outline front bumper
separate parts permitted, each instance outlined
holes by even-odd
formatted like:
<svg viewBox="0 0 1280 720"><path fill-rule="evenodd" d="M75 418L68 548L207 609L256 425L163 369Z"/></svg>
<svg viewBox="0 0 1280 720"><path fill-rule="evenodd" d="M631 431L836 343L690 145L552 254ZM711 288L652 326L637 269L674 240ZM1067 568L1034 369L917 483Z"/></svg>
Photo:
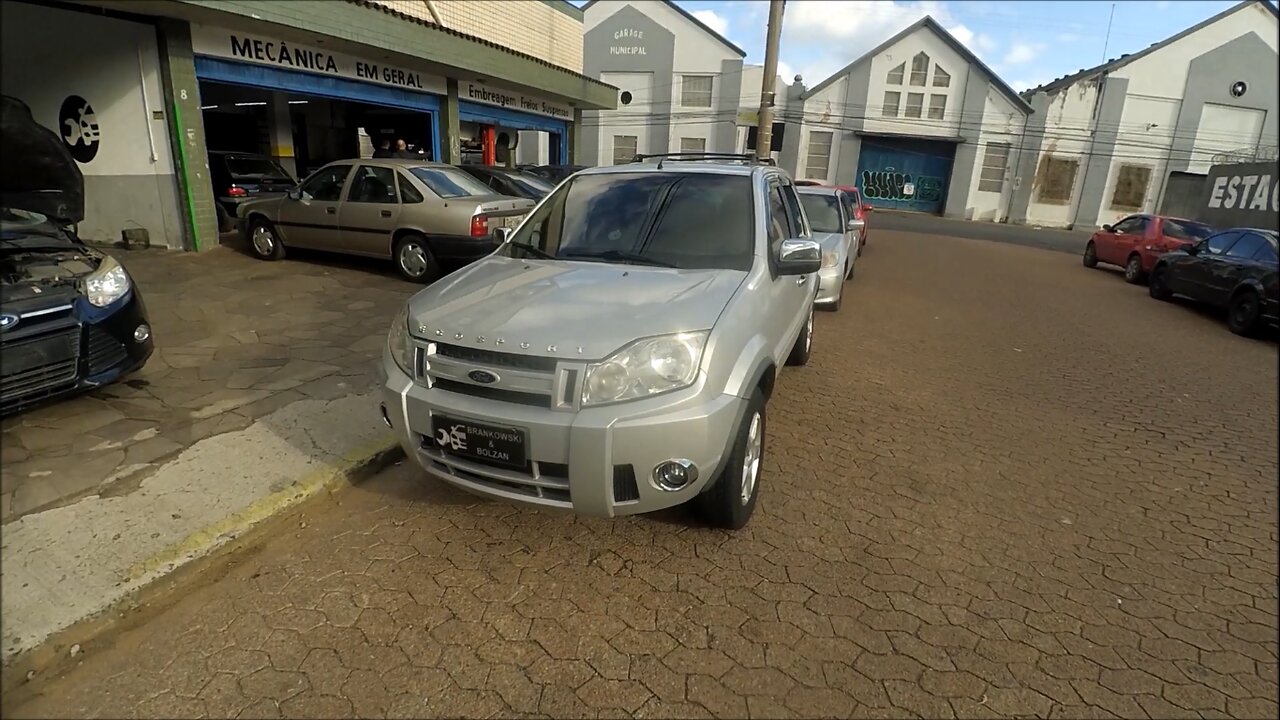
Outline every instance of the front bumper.
<svg viewBox="0 0 1280 720"><path fill-rule="evenodd" d="M609 517L649 512L681 504L696 496L716 478L747 403L743 398L704 391L701 379L690 389L653 398L577 410L559 410L470 395L426 385L407 376L384 351L382 363L385 416L406 453L431 474L472 493L523 504L574 511L579 514ZM432 415L525 431L527 464L523 470L506 469L449 455L432 438ZM660 489L651 481L654 466L671 459L688 459L698 468L697 479L675 492Z"/></svg>
<svg viewBox="0 0 1280 720"><path fill-rule="evenodd" d="M845 268L843 263L837 266L826 268L821 268L818 273L819 285L814 303L820 305L833 304L839 299L845 276Z"/></svg>
<svg viewBox="0 0 1280 720"><path fill-rule="evenodd" d="M45 308L24 308L24 314L15 326L0 338L0 414L13 414L37 404L107 385L141 368L155 349L144 304L135 287L123 298L105 308L95 308L82 296ZM147 337L140 342L134 337L141 325L148 325Z"/></svg>

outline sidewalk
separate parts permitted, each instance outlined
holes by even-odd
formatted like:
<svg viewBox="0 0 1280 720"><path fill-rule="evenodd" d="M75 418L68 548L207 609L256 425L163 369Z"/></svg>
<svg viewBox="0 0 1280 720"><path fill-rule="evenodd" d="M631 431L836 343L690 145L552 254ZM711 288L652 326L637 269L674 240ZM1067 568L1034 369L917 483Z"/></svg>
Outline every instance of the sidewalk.
<svg viewBox="0 0 1280 720"><path fill-rule="evenodd" d="M98 612L177 565L196 557L394 446L376 413L376 364L391 316L418 287L400 281L382 264L312 256L266 264L226 247L199 256L165 251L114 252L141 288L158 346L146 368L125 382L4 420L2 437L3 543L2 551L3 659L36 646L53 633Z"/></svg>

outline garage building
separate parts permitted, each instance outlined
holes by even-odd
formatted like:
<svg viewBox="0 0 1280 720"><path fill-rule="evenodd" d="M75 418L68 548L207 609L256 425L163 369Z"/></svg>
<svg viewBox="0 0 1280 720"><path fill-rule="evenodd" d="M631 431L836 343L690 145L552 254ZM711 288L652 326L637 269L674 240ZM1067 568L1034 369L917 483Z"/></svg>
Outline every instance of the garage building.
<svg viewBox="0 0 1280 720"><path fill-rule="evenodd" d="M370 156L382 141L403 140L409 153L444 162L515 163L518 154L549 163L569 163L576 155L575 135L583 111L616 108L617 89L581 74L582 12L566 2L524 3L385 0L300 0L284 3L188 0L95 1L91 2L4 2L2 7L4 92L28 103L38 121L61 134L86 175L86 218L78 230L87 240L114 241L126 230L145 230L152 243L197 251L218 245L220 197L244 191L219 178L217 156L224 152L263 154L295 179L333 160Z"/></svg>

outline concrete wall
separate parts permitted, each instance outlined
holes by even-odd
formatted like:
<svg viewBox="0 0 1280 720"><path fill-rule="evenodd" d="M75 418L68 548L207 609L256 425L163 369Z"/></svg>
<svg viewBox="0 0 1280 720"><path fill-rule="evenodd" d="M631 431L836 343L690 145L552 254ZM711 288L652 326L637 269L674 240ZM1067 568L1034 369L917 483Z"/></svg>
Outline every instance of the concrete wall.
<svg viewBox="0 0 1280 720"><path fill-rule="evenodd" d="M582 37L582 12L562 0L535 3L528 0L432 0L444 26L545 60L551 63L579 73L583 72ZM434 23L426 3L421 0L372 0L377 3L411 16Z"/></svg>
<svg viewBox="0 0 1280 720"><path fill-rule="evenodd" d="M642 137L640 153L680 152L682 138L702 138L707 152L735 152L737 116L741 101L742 56L666 3L659 0L600 0L584 10L583 73L633 93L643 90L648 102L635 101L614 111L584 114L584 143L587 157L598 157L604 165L612 159L612 136L621 134ZM681 106L685 76L708 76L712 78L711 108Z"/></svg>
<svg viewBox="0 0 1280 720"><path fill-rule="evenodd" d="M1032 104L1044 108L1043 115L1032 119L1024 149L1036 158L1020 167L1021 181L1030 185L1016 193L1011 214L1013 221L1060 227L1094 228L1136 211L1152 212L1160 207L1170 172L1204 174L1218 153L1261 145L1277 145L1278 98L1280 30L1274 14L1254 3L1111 71L1083 78L1072 85L1032 97ZM1040 195L1047 157L1074 158L1080 161L1071 198L1066 204L1045 201ZM1138 205L1115 195L1120 174L1145 171L1150 179ZM1247 92L1235 97L1230 90L1237 81L1246 82Z"/></svg>
<svg viewBox="0 0 1280 720"><path fill-rule="evenodd" d="M99 134L93 158L79 164L85 180L86 217L78 229L83 238L96 241L117 241L125 228L146 228L153 244L181 247L183 234L169 140L169 113L164 103L155 26L16 2L5 2L0 5L3 91L28 103L36 120L66 138L69 132L59 116L67 96L76 95L87 101L95 114Z"/></svg>

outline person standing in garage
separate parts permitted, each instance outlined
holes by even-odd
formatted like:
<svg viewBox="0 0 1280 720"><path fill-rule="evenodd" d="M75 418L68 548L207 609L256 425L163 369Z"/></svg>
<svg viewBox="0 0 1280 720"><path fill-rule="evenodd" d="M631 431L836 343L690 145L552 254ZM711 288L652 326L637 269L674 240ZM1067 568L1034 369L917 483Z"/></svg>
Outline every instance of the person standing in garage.
<svg viewBox="0 0 1280 720"><path fill-rule="evenodd" d="M407 149L407 145L405 140L402 138L396 141L396 149L393 157L405 159L418 159L417 154Z"/></svg>
<svg viewBox="0 0 1280 720"><path fill-rule="evenodd" d="M376 159L379 158L392 158L394 155L390 147L390 139L384 136L380 141L379 146L373 153L372 157Z"/></svg>

